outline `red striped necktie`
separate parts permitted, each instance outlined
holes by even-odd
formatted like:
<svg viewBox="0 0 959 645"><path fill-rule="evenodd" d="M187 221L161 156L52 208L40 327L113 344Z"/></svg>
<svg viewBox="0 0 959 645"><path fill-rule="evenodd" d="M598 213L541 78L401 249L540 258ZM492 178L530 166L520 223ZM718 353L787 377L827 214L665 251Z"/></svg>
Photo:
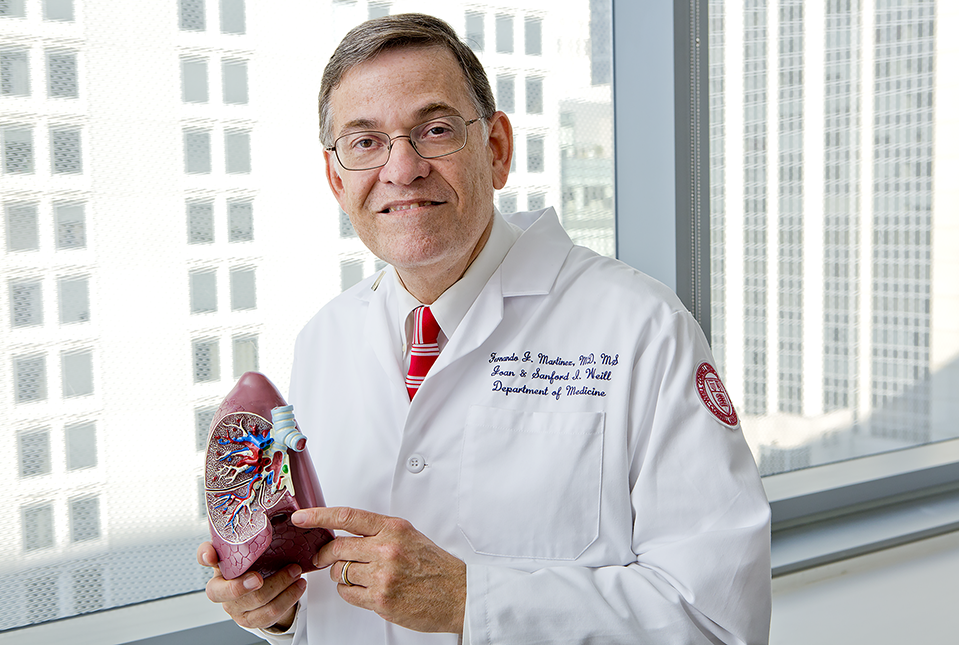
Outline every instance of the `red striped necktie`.
<svg viewBox="0 0 959 645"><path fill-rule="evenodd" d="M406 379L406 384L411 401L439 354L439 347L437 341L440 328L429 308L421 305L414 310L414 330L411 350L409 370Z"/></svg>

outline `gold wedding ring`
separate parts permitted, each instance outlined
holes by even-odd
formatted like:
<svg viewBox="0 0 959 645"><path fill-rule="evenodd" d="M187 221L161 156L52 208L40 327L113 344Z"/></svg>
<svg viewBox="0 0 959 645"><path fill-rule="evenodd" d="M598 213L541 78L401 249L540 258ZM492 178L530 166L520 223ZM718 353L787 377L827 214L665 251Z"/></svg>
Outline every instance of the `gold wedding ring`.
<svg viewBox="0 0 959 645"><path fill-rule="evenodd" d="M349 567L354 561L346 561L341 571L341 583L349 587L356 586L348 578L347 572Z"/></svg>

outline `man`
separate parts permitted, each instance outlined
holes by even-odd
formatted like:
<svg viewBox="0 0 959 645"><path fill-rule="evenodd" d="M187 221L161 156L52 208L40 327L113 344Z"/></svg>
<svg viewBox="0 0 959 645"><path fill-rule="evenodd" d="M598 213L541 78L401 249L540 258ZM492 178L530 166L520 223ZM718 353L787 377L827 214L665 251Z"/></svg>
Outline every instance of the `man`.
<svg viewBox="0 0 959 645"><path fill-rule="evenodd" d="M524 643L765 643L769 624L769 512L755 468L699 327L672 293L636 270L572 244L551 209L506 219L493 208L494 191L505 185L512 155L512 129L506 114L497 111L482 66L449 26L431 17L403 14L366 22L345 37L325 70L320 99L321 132L330 187L365 245L392 267L343 293L322 309L298 337L290 393L330 507L298 511L294 523L339 531L338 537L318 551L308 587L295 564L265 580L253 572L230 582L215 575L206 592L241 625L276 643ZM200 562L212 567L217 557L207 542L197 551Z"/></svg>

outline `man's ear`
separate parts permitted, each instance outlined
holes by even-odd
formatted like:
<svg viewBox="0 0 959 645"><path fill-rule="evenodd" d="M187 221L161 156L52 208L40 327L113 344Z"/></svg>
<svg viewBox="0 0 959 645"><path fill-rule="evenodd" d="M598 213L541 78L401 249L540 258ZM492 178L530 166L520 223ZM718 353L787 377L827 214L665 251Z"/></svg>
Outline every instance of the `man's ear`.
<svg viewBox="0 0 959 645"><path fill-rule="evenodd" d="M342 201L341 197L344 190L342 180L335 155L332 151L324 150L323 152L324 156L326 176L329 185L337 201L342 208Z"/></svg>
<svg viewBox="0 0 959 645"><path fill-rule="evenodd" d="M498 190L505 187L510 169L513 152L513 132L511 123L505 113L497 110L489 119L489 146L491 154L493 187Z"/></svg>

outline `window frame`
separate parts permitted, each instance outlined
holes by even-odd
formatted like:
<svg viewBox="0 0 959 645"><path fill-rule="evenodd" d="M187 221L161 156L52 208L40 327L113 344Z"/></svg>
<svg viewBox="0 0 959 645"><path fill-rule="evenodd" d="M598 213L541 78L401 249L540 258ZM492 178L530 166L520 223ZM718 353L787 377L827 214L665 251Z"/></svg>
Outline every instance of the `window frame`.
<svg viewBox="0 0 959 645"><path fill-rule="evenodd" d="M661 0L641 4L612 0L616 198L616 245L618 258L662 281L677 293L710 337L709 277L708 0ZM765 477L763 482L772 511L773 577L779 576L959 530L959 439L951 439ZM617 61L654 60L664 51L673 51L674 66L616 65ZM925 522L912 511L935 508L936 521ZM651 96L669 98L655 104L643 98ZM642 212L630 207L643 203Z"/></svg>

